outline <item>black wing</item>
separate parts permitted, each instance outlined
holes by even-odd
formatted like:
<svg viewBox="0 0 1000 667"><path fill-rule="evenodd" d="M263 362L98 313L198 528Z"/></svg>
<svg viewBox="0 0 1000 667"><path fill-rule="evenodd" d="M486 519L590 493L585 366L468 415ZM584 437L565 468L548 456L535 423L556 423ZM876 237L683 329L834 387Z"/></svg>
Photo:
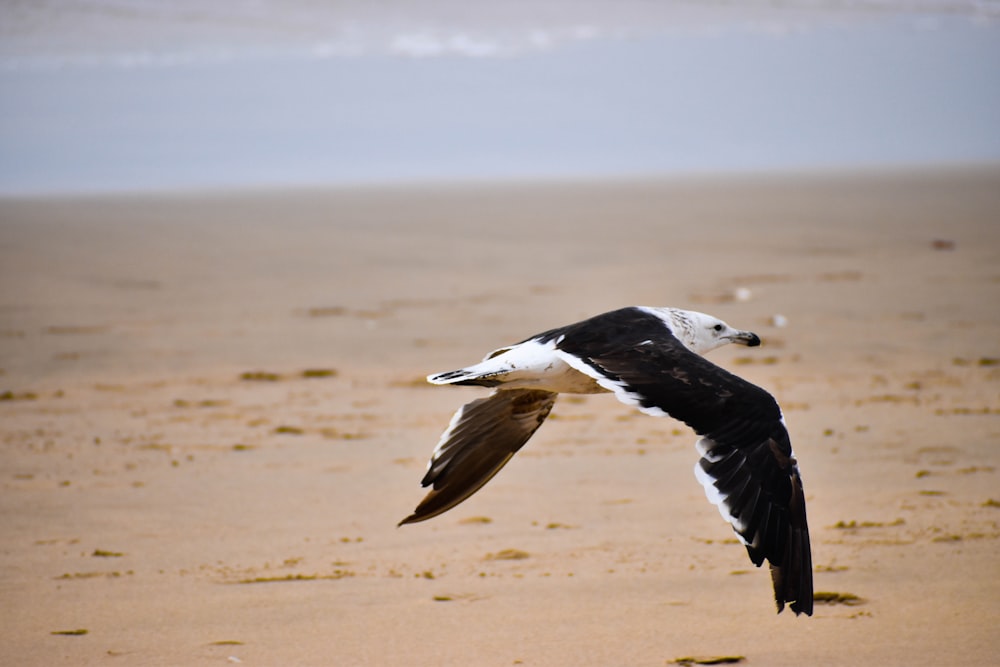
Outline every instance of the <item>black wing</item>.
<svg viewBox="0 0 1000 667"><path fill-rule="evenodd" d="M456 412L433 453L426 474L420 484L433 487L410 516L403 519L399 525L418 522L437 516L464 501L489 481L531 437L548 415L557 397L557 393L525 389L495 390L490 396L470 402Z"/></svg>
<svg viewBox="0 0 1000 667"><path fill-rule="evenodd" d="M802 482L778 405L770 394L686 349L661 322L658 327L648 319L657 316L633 310L631 326L625 326L620 312L616 321L624 326L562 329L557 346L567 362L616 393L619 399L652 414L667 414L688 424L702 437L698 444L702 457L695 472L745 545L752 561L759 567L766 558L770 565L779 613L788 601L794 613L812 614L813 602L811 554Z"/></svg>

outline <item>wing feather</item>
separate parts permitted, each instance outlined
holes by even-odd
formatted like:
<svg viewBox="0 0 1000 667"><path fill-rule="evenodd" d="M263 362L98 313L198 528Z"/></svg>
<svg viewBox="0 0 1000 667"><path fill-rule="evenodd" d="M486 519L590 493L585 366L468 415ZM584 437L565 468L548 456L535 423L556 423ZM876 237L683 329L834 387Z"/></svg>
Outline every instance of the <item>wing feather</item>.
<svg viewBox="0 0 1000 667"><path fill-rule="evenodd" d="M426 473L421 483L432 488L411 515L401 520L400 525L422 521L438 515L461 503L476 492L498 472L530 438L549 414L557 396L554 392L528 389L498 390L489 396L466 404L456 412L433 453Z"/></svg>
<svg viewBox="0 0 1000 667"><path fill-rule="evenodd" d="M643 326L630 334L628 327L609 332L565 330L556 350L569 365L595 379L599 385L614 392L621 401L650 414L667 414L687 424L702 437L699 443L698 477L706 487L707 495L738 534L755 566L768 560L772 573L777 607L780 612L787 601L795 613L812 614L813 600L811 555L801 479L779 407L769 393L684 348L664 324L656 333Z"/></svg>

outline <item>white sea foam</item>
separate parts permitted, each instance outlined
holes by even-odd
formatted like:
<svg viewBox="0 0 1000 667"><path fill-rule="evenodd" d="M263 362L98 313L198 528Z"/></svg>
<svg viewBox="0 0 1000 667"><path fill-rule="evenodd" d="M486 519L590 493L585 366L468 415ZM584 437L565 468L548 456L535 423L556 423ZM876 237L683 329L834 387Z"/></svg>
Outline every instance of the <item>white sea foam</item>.
<svg viewBox="0 0 1000 667"><path fill-rule="evenodd" d="M1000 97L993 65L1000 56L1000 3L963 1L730 3L614 2L477 3L475 13L459 0L412 4L259 0L39 0L5 9L0 31L0 194L474 180L648 177L674 173L986 163L1000 162ZM948 104L927 104L929 95Z"/></svg>
<svg viewBox="0 0 1000 667"><path fill-rule="evenodd" d="M962 16L984 21L1000 20L1000 2L989 0L852 0L835 3L818 0L792 0L783 3L751 2L725 6L680 2L651 3L634 0L577 5L557 2L534 5L481 4L471 13L460 0L440 0L415 7L401 2L375 7L363 2L314 3L302 1L248 0L208 3L191 0L41 0L6 10L0 29L0 67L7 70L105 66L126 68L186 66L275 57L307 59L354 58L362 56L508 58L600 39L633 39L659 34L717 36L734 30L776 35L792 34L822 22L862 22L885 16L909 17L916 28L933 30L941 17Z"/></svg>

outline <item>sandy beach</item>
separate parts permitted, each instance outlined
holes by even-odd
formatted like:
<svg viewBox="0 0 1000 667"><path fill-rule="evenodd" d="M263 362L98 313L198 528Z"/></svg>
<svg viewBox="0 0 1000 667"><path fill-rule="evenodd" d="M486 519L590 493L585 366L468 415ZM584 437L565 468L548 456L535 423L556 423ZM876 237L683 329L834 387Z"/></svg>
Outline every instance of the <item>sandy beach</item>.
<svg viewBox="0 0 1000 667"><path fill-rule="evenodd" d="M664 665L690 658L731 658L747 665L984 665L996 662L1000 638L1000 169L972 169L423 188L323 189L0 200L0 663L7 665ZM693 476L695 436L682 424L641 414L606 395L560 398L548 422L502 473L469 501L428 523L396 528L420 499L424 463L454 410L482 390L428 386L423 376L469 364L491 350L546 329L625 305L668 305L706 311L762 336L762 348L721 348L708 358L774 393L782 406L806 485L818 602L813 618L774 613L768 572L756 570Z"/></svg>

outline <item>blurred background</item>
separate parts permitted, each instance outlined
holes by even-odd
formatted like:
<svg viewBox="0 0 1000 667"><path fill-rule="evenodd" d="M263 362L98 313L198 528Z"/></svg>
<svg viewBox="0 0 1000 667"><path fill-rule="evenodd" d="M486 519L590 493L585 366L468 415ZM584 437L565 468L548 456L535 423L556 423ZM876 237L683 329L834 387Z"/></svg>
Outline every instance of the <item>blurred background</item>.
<svg viewBox="0 0 1000 667"><path fill-rule="evenodd" d="M0 11L0 195L292 186L629 177L687 173L1000 163L1000 3L993 0L719 2L569 1L492 3L233 0L206 3L193 0L3 0Z"/></svg>

